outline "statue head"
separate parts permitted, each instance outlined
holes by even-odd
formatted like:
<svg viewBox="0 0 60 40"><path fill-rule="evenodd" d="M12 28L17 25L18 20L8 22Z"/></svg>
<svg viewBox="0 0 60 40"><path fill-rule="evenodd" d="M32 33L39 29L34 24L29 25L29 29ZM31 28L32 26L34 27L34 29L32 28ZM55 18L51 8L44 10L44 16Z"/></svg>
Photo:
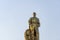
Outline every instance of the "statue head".
<svg viewBox="0 0 60 40"><path fill-rule="evenodd" d="M33 13L33 17L36 17L36 13L34 11Z"/></svg>

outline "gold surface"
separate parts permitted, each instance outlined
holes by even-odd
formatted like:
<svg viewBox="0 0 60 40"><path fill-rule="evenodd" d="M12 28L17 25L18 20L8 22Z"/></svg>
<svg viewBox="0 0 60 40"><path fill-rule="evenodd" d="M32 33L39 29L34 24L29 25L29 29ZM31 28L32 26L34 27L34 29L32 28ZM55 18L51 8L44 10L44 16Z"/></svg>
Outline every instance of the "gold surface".
<svg viewBox="0 0 60 40"><path fill-rule="evenodd" d="M39 19L36 17L36 13L34 11L33 15L34 16L30 18L29 21L29 29L26 30L24 34L25 36L24 35L25 39L26 40L39 40L39 30L38 29L40 25Z"/></svg>

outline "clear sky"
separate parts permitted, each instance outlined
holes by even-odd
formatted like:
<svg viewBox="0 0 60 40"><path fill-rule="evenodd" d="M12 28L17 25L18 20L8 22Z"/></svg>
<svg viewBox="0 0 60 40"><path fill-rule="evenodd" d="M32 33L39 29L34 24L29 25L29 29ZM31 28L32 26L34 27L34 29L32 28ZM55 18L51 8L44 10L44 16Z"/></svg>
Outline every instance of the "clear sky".
<svg viewBox="0 0 60 40"><path fill-rule="evenodd" d="M33 12L36 12L37 13L37 17L40 19L41 25L39 29L40 36L39 34L40 38L40 40L60 40L60 0L0 0L0 40L24 40L24 33L27 28L28 30L28 25L29 27L28 22L29 18L31 17Z"/></svg>

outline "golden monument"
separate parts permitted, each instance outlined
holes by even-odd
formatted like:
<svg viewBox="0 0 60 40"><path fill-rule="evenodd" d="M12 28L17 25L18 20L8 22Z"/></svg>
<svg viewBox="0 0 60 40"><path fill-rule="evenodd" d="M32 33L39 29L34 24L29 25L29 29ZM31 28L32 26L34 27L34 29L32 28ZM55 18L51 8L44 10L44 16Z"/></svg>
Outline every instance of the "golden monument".
<svg viewBox="0 0 60 40"><path fill-rule="evenodd" d="M36 13L34 11L33 13L33 17L30 18L28 22L29 22L29 29L26 30L24 34L25 40L39 40L39 30L38 29L40 25L39 19L36 17Z"/></svg>

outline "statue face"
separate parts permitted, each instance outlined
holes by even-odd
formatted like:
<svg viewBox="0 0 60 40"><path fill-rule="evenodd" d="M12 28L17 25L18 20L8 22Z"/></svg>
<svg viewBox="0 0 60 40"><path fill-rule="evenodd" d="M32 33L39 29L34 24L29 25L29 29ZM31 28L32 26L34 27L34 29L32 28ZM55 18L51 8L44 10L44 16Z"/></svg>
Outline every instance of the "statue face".
<svg viewBox="0 0 60 40"><path fill-rule="evenodd" d="M34 11L33 13L33 17L36 17L36 13Z"/></svg>

